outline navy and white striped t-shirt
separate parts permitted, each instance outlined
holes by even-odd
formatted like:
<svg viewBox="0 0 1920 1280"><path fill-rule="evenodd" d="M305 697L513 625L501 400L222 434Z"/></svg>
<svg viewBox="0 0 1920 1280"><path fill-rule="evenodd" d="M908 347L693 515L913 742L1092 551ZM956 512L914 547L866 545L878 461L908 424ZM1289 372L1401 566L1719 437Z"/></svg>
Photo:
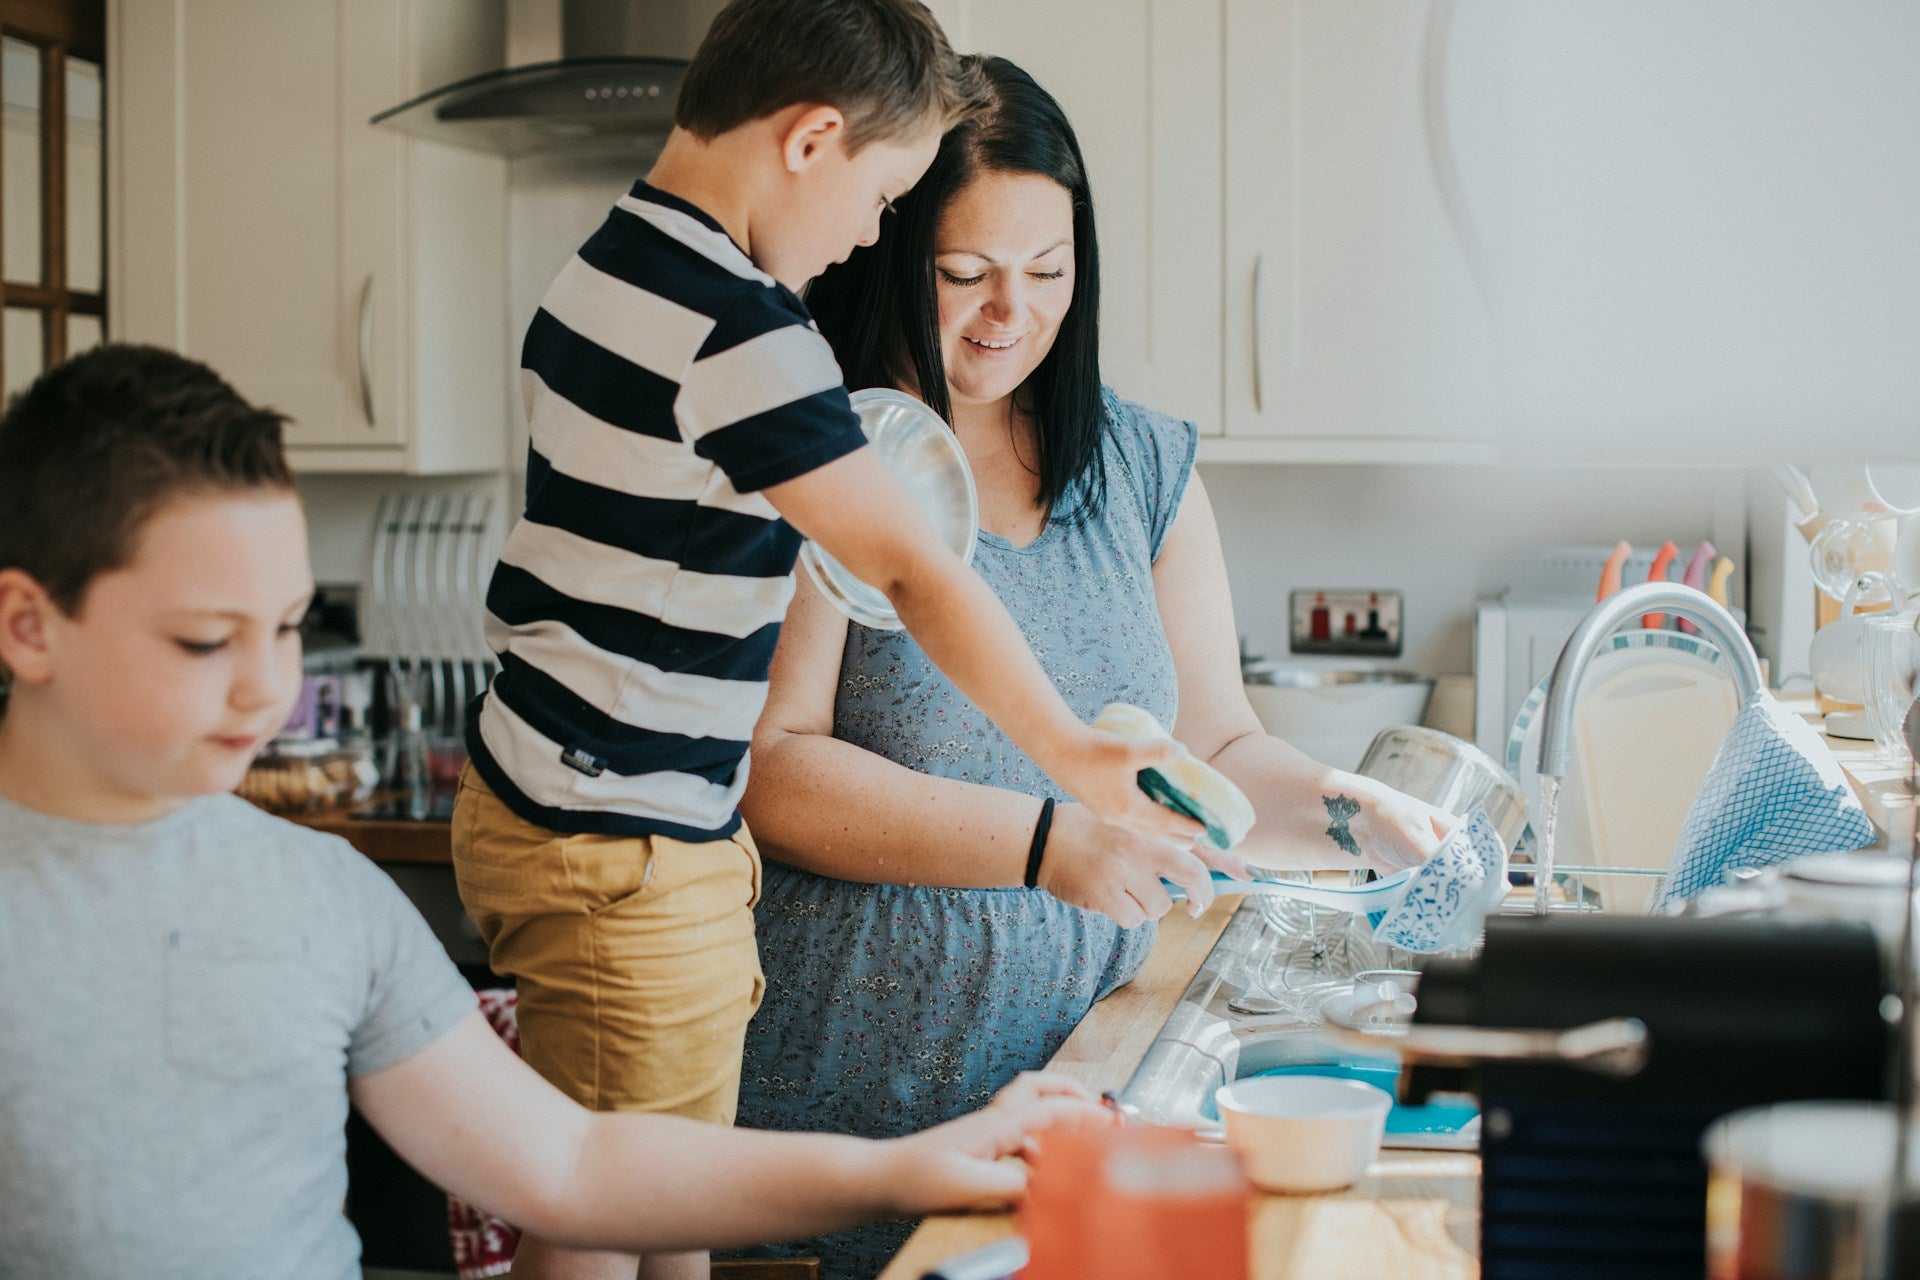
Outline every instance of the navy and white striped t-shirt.
<svg viewBox="0 0 1920 1280"><path fill-rule="evenodd" d="M474 767L513 812L549 830L718 839L737 829L751 732L765 701L770 660L790 595L800 538L759 492L845 455L866 443L832 354L798 297L760 270L708 214L641 181L624 197L550 287L524 339L522 378L531 432L525 513L507 539L486 596L488 636L503 668L471 718L468 736Z"/></svg>

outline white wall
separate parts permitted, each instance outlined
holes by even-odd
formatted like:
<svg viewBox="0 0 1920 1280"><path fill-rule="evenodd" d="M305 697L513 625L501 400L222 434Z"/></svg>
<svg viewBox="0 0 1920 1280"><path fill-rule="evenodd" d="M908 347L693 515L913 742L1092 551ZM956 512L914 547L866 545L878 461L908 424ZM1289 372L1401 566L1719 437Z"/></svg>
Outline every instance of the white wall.
<svg viewBox="0 0 1920 1280"><path fill-rule="evenodd" d="M1474 602L1509 585L1518 559L1533 547L1631 542L1637 549L1653 549L1669 537L1687 550L1709 536L1744 571L1745 476L1741 471L1693 471L1647 468L1549 468L1514 466L1340 466L1209 464L1199 468L1219 520L1240 630L1255 653L1286 660L1288 591L1297 588L1393 588L1404 592L1404 654L1388 666L1433 673L1470 673Z"/></svg>
<svg viewBox="0 0 1920 1280"><path fill-rule="evenodd" d="M571 157L563 155L518 157L513 163L509 183L509 368L519 369L521 341L543 295L566 261L603 221L614 202L651 168L656 149L621 155ZM526 427L520 396L515 395L509 454L517 477L523 474L527 442Z"/></svg>

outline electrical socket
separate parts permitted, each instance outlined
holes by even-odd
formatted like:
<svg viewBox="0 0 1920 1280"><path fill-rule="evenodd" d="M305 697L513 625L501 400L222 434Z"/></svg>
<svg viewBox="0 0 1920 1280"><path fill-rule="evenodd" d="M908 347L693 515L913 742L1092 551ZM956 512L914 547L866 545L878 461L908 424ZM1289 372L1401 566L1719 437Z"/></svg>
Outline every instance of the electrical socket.
<svg viewBox="0 0 1920 1280"><path fill-rule="evenodd" d="M1296 589L1290 593L1290 648L1293 653L1399 657L1402 651L1402 593L1396 590L1326 589Z"/></svg>

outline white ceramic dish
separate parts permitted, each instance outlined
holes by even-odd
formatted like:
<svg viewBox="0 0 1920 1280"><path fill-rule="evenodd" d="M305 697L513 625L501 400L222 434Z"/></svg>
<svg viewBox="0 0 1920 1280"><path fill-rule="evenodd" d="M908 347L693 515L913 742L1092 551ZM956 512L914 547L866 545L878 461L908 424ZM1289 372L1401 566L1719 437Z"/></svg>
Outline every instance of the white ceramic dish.
<svg viewBox="0 0 1920 1280"><path fill-rule="evenodd" d="M1424 954L1469 948L1479 941L1485 917L1496 909L1509 890L1506 846L1483 809L1476 809L1459 823L1428 860L1415 869L1401 896L1375 923L1374 938L1404 950Z"/></svg>
<svg viewBox="0 0 1920 1280"><path fill-rule="evenodd" d="M1864 851L1806 855L1792 859L1763 874L1774 879L1783 897L1786 913L1803 919L1865 921L1897 960L1904 893L1909 869L1905 859Z"/></svg>
<svg viewBox="0 0 1920 1280"><path fill-rule="evenodd" d="M1670 630L1633 629L1616 633L1588 666L1575 706L1573 764L1562 792L1556 840L1556 864L1665 870L1691 801L1738 710L1738 697L1717 647L1703 637ZM1524 701L1508 737L1506 763L1525 796L1535 837L1542 828L1539 762L1542 708L1548 683L1543 679ZM1640 874L1587 881L1609 912L1645 911L1658 889L1658 877Z"/></svg>
<svg viewBox="0 0 1920 1280"><path fill-rule="evenodd" d="M1864 710L1858 711L1829 711L1823 718L1821 728L1828 737L1847 739L1853 741L1874 742L1874 733Z"/></svg>
<svg viewBox="0 0 1920 1280"><path fill-rule="evenodd" d="M1379 1152L1393 1098L1382 1089L1359 1081L1303 1075L1253 1077L1221 1087L1214 1098L1224 1123L1227 1145L1237 1153L1251 1182L1267 1191L1302 1194L1329 1191L1348 1186L1362 1176Z"/></svg>
<svg viewBox="0 0 1920 1280"><path fill-rule="evenodd" d="M1378 983L1362 983L1357 980L1352 989L1335 993L1322 1002L1321 1013L1325 1019L1340 1027L1385 1028L1404 1029L1416 1007L1415 997L1404 991L1397 991Z"/></svg>
<svg viewBox="0 0 1920 1280"><path fill-rule="evenodd" d="M875 388L853 392L850 399L871 445L929 518L945 543L968 565L973 559L979 524L977 493L965 455L947 424L925 404L904 392ZM853 575L818 545L808 540L799 555L826 599L853 621L877 630L899 630L902 623L884 594Z"/></svg>

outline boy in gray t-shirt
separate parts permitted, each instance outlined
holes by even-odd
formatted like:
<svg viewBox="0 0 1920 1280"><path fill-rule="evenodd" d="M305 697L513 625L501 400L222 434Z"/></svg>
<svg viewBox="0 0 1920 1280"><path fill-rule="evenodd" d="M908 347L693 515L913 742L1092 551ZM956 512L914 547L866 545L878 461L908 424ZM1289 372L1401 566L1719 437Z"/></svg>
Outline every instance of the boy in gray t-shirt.
<svg viewBox="0 0 1920 1280"><path fill-rule="evenodd" d="M586 1112L544 1082L502 1045L423 922L388 879L339 840L302 830L227 795L288 712L301 677L297 626L312 594L302 515L280 447L281 415L249 406L206 367L153 347L102 346L41 376L0 420L0 1027L0 1272L10 1277L358 1276L358 1238L340 1213L346 1187L343 1124L350 1101L402 1156L444 1187L556 1242L643 1251L711 1247L803 1236L874 1217L1006 1203L1025 1182L1014 1154L1035 1126L1096 1109L1072 1083L1026 1078L986 1110L892 1142L726 1129L666 1115Z"/></svg>
<svg viewBox="0 0 1920 1280"><path fill-rule="evenodd" d="M386 875L339 839L304 830L227 795L198 798L153 821L102 825L49 816L0 798L0 1015L9 1032L0 1060L0 1199L7 1206L1 1272L11 1275L169 1274L187 1258L244 1260L251 1275L332 1277L355 1274L359 1243L339 1208L346 1195L344 1079L374 1073L412 1056L475 1010L475 998L419 916Z"/></svg>

